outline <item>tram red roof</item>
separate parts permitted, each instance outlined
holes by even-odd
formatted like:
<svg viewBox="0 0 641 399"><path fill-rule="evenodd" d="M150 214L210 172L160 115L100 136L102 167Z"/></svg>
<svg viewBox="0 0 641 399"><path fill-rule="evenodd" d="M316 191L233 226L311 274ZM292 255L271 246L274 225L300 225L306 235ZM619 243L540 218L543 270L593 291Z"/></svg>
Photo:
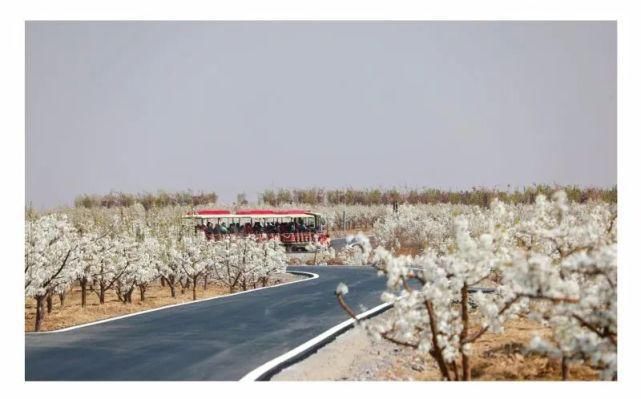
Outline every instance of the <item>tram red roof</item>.
<svg viewBox="0 0 641 399"><path fill-rule="evenodd" d="M218 216L220 218L253 217L258 218L281 217L311 217L312 215L309 210L297 209L280 209L276 210L262 209L254 209L238 210L235 214L228 210L208 209L201 209L185 215L185 218L214 218Z"/></svg>
<svg viewBox="0 0 641 399"><path fill-rule="evenodd" d="M311 212L309 210L297 209L280 209L282 210L277 210L273 211L275 215L276 214L303 214Z"/></svg>
<svg viewBox="0 0 641 399"><path fill-rule="evenodd" d="M235 213L238 215L269 215L274 214L274 210L254 209L250 209L246 210L239 210Z"/></svg>
<svg viewBox="0 0 641 399"><path fill-rule="evenodd" d="M231 213L229 210L206 209L202 209L197 211L196 210L195 214L204 216L207 215L227 215Z"/></svg>
<svg viewBox="0 0 641 399"><path fill-rule="evenodd" d="M275 215L298 214L302 214L309 213L309 210L295 209L280 209L276 210L258 209L249 209L247 210L239 210L235 213L238 215Z"/></svg>

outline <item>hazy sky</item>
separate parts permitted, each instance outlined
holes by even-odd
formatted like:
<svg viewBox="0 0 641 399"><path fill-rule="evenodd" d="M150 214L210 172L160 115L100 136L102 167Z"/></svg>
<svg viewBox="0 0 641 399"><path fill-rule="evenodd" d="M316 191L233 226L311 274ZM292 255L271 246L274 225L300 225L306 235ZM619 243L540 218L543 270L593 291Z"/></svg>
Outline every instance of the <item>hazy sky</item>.
<svg viewBox="0 0 641 399"><path fill-rule="evenodd" d="M244 190L252 200L256 193L271 187L430 187L462 189L474 186L502 187L546 183L609 186L616 184L616 24L612 22L471 23L461 22L34 22L26 24L26 199L39 208L71 203L80 193L135 192L186 189L216 191L225 202Z"/></svg>

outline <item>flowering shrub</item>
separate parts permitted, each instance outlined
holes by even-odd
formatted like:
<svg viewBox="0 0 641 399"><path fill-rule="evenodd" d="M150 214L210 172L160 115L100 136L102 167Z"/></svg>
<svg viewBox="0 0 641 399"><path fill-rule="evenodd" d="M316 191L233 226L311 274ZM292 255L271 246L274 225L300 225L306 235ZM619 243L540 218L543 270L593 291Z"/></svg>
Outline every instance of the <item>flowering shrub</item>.
<svg viewBox="0 0 641 399"><path fill-rule="evenodd" d="M351 235L346 237L346 246L341 250L337 256L347 265L360 266L367 264L372 250L372 247L367 236L359 232L355 237Z"/></svg>
<svg viewBox="0 0 641 399"><path fill-rule="evenodd" d="M37 312L36 317L36 330L40 329L44 314L44 301L51 295L62 292L69 286L80 268L79 253L80 242L77 230L72 226L64 215L50 215L27 221L25 231L25 295L36 299Z"/></svg>
<svg viewBox="0 0 641 399"><path fill-rule="evenodd" d="M140 203L130 207L117 209L97 208L81 208L70 210L66 214L58 213L41 216L34 215L26 221L25 238L25 296L36 300L36 331L40 331L45 315L45 302L51 312L51 296L64 294L74 283L81 287L81 306L86 306L86 292L95 292L101 304L105 304L105 294L111 289L123 303L131 303L134 290L139 289L141 302L145 300L145 291L150 283L160 280L175 297L178 286L183 293L186 289L192 289L192 298L196 300L196 285L202 283L205 289L208 281L214 281L232 291L266 285L273 274L285 272L286 263L285 250L277 241L247 237L228 237L220 241L207 241L202 234L194 234L193 227L183 228L181 218L186 212L185 207L169 207L146 210Z"/></svg>
<svg viewBox="0 0 641 399"><path fill-rule="evenodd" d="M231 236L219 241L214 242L212 247L215 261L210 264L212 275L232 292L239 286L244 290L251 288L256 288L259 284L265 286L270 275L284 272L286 267L286 256L284 248L275 240L257 241L255 237L240 238Z"/></svg>
<svg viewBox="0 0 641 399"><path fill-rule="evenodd" d="M322 243L320 242L314 242L316 243L311 243L305 248L309 252L313 252L314 256L310 263L307 264L326 266L331 262L337 261L336 252L334 248L329 245L331 243L327 242Z"/></svg>
<svg viewBox="0 0 641 399"><path fill-rule="evenodd" d="M368 260L387 278L387 289L382 295L382 300L394 304L386 321L365 324L374 337L412 348L436 361L444 380L470 380L472 375L469 357L477 340L487 332L502 333L504 321L521 314L549 326L554 334L551 343L533 336L530 350L562 359L562 377L566 379L572 362L582 360L600 370L603 379L616 379L617 324L616 299L616 207L605 203L578 204L569 202L564 192L558 192L549 200L539 195L534 205L506 205L495 200L489 208L450 206L437 205L430 207L403 207L398 214L391 213L377 224L376 233L381 245L374 250ZM413 239L412 245L420 244L422 253L412 256L395 254L401 243ZM353 315L342 296L348 291L342 288L336 292L342 306ZM491 280L496 287L489 293L476 287ZM469 319L473 311L481 324L473 328Z"/></svg>

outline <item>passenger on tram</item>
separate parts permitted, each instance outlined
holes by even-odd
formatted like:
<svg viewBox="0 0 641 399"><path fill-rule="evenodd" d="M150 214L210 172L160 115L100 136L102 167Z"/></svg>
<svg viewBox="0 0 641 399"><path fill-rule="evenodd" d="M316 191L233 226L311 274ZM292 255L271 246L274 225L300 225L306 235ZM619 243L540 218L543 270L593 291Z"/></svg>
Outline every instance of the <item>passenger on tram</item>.
<svg viewBox="0 0 641 399"><path fill-rule="evenodd" d="M209 235L214 233L214 231L213 226L211 222L207 222L207 224L205 230L206 235Z"/></svg>
<svg viewBox="0 0 641 399"><path fill-rule="evenodd" d="M277 231L276 226L274 222L269 222L267 232L270 233L275 233Z"/></svg>

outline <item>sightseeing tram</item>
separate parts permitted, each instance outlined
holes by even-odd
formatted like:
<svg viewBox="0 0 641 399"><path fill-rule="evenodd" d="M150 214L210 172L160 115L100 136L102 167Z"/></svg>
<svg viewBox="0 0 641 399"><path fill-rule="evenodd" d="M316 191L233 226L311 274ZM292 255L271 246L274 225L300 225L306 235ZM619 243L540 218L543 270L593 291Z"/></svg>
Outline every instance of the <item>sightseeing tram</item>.
<svg viewBox="0 0 641 399"><path fill-rule="evenodd" d="M204 234L208 240L219 240L228 235L247 236L254 236L260 239L277 239L289 251L304 251L312 244L328 244L329 238L325 221L321 214L301 209L281 209L277 210L257 209L238 210L234 212L218 209L202 209L191 212L183 217L194 222L195 233Z"/></svg>

